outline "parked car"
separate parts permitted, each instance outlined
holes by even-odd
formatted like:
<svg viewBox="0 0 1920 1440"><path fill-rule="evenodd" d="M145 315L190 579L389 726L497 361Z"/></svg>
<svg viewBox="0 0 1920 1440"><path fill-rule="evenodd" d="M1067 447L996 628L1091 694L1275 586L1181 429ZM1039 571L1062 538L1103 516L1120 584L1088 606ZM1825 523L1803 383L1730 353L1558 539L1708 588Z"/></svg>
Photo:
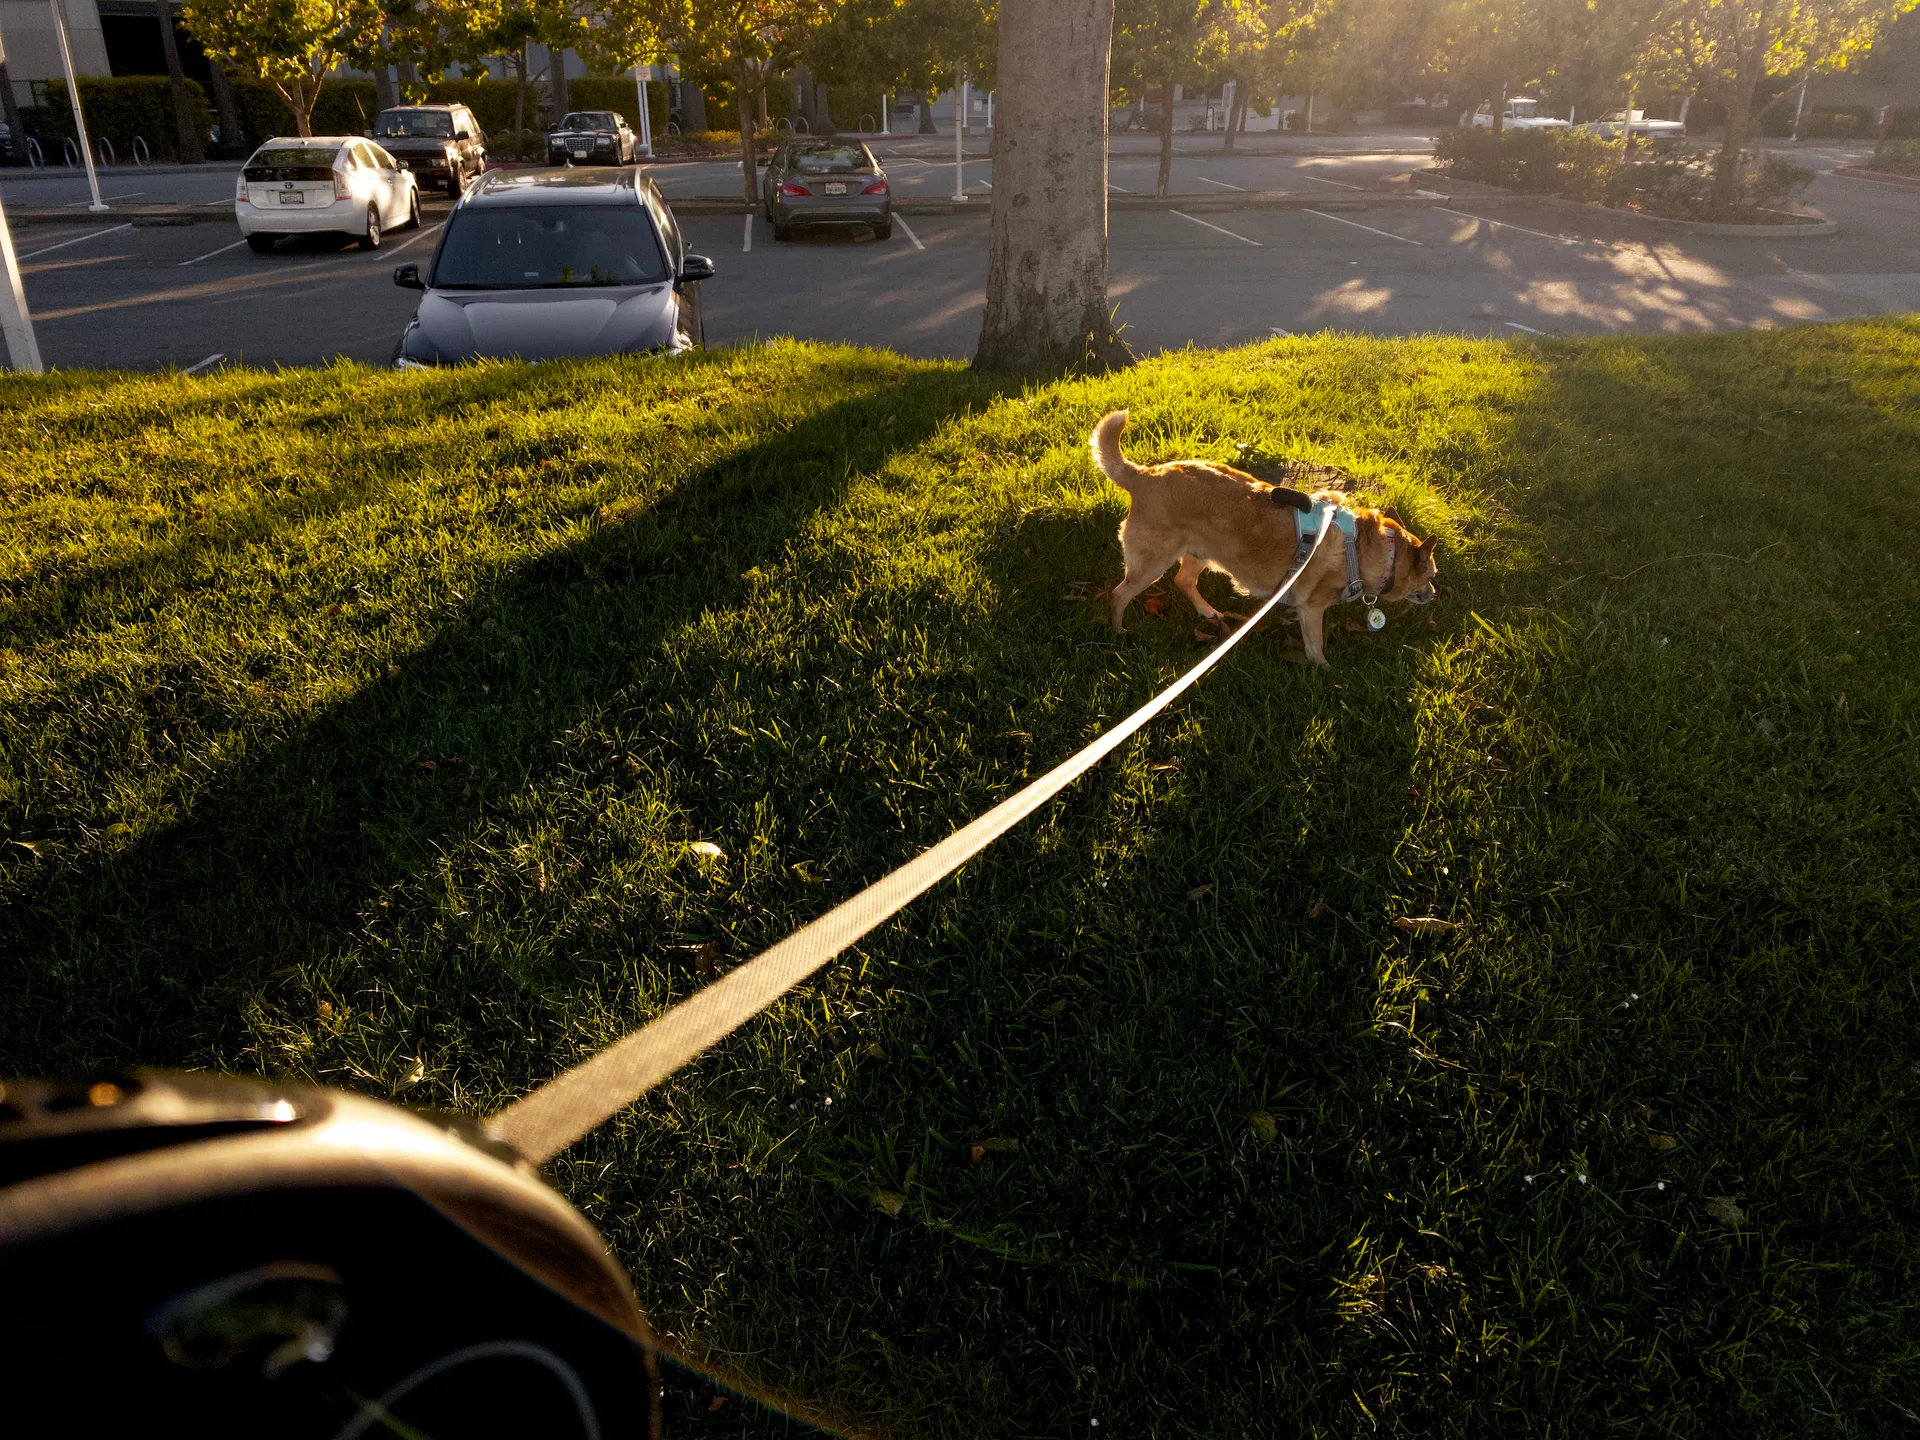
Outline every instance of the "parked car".
<svg viewBox="0 0 1920 1440"><path fill-rule="evenodd" d="M583 111L566 114L559 128L547 136L547 157L549 165L627 165L640 159L640 141L621 114L609 111Z"/></svg>
<svg viewBox="0 0 1920 1440"><path fill-rule="evenodd" d="M1686 126L1682 121L1648 119L1642 109L1611 111L1596 121L1585 122L1577 128L1607 138L1620 138L1628 133L1657 140L1678 139L1686 136Z"/></svg>
<svg viewBox="0 0 1920 1440"><path fill-rule="evenodd" d="M292 234L335 233L358 238L363 248L376 249L385 230L419 225L419 200L415 176L399 167L393 156L380 146L358 137L276 137L265 142L246 163L236 185L235 214L241 232L255 252L268 253L279 239Z"/></svg>
<svg viewBox="0 0 1920 1440"><path fill-rule="evenodd" d="M1570 128L1570 122L1540 113L1538 100L1532 98L1512 97L1507 100L1502 114L1503 128L1519 130L1564 129ZM1470 125L1476 128L1491 128L1493 121L1493 107L1491 102L1483 102L1471 116Z"/></svg>
<svg viewBox="0 0 1920 1440"><path fill-rule="evenodd" d="M891 238L893 228L890 187L885 173L866 146L857 140L796 138L782 142L770 162L764 183L764 211L778 241L790 241L794 224L855 224L871 226L880 240Z"/></svg>
<svg viewBox="0 0 1920 1440"><path fill-rule="evenodd" d="M450 195L458 195L471 177L487 169L486 136L469 108L459 104L422 105L393 107L381 112L372 135L406 168L423 182L443 186Z"/></svg>
<svg viewBox="0 0 1920 1440"><path fill-rule="evenodd" d="M699 283L716 273L709 258L689 252L674 217L651 177L634 168L595 167L492 172L473 184L456 204L430 262L401 264L394 273L395 285L425 292L394 353L395 368L412 369L485 357L540 359L589 355L679 353L704 343Z"/></svg>

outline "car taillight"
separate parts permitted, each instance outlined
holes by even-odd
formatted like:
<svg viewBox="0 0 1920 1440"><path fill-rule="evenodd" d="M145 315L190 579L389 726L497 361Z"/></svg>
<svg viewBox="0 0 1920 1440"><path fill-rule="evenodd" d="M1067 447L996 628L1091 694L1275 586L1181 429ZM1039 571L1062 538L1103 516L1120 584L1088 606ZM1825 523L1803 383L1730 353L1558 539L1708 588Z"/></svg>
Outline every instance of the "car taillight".
<svg viewBox="0 0 1920 1440"><path fill-rule="evenodd" d="M249 191L247 179L244 171L237 177L235 198L237 202L247 202L249 198Z"/></svg>
<svg viewBox="0 0 1920 1440"><path fill-rule="evenodd" d="M783 181L779 187L779 194L793 196L803 196L811 193L804 185L793 181Z"/></svg>
<svg viewBox="0 0 1920 1440"><path fill-rule="evenodd" d="M888 182L882 178L866 185L861 193L865 195L884 194L888 192Z"/></svg>
<svg viewBox="0 0 1920 1440"><path fill-rule="evenodd" d="M334 176L334 200L349 200L353 198L352 188L348 176L338 172Z"/></svg>

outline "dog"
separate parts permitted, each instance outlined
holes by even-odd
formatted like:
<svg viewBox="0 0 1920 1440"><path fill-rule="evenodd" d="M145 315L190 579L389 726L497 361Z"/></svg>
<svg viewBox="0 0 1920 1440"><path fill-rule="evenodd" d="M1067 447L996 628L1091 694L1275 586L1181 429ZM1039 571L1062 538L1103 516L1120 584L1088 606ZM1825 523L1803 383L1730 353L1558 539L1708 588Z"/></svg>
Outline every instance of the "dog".
<svg viewBox="0 0 1920 1440"><path fill-rule="evenodd" d="M1199 578L1208 568L1225 572L1238 588L1261 600L1273 594L1294 568L1302 519L1324 501L1342 506L1346 497L1333 488L1306 493L1285 485L1274 485L1226 465L1191 459L1143 467L1126 460L1118 444L1129 414L1125 410L1108 413L1093 429L1089 445L1100 471L1130 495L1130 509L1119 531L1126 572L1111 594L1112 628L1122 632L1129 603L1178 561L1175 582L1205 621L1224 618L1199 591ZM1395 516L1379 510L1348 506L1354 517L1355 553L1364 593L1380 601L1431 602L1435 593L1437 541L1420 541ZM1298 617L1306 656L1316 664L1326 665L1324 616L1352 579L1342 533L1328 534L1287 600ZM1324 480L1340 474L1328 466L1289 464L1285 478Z"/></svg>

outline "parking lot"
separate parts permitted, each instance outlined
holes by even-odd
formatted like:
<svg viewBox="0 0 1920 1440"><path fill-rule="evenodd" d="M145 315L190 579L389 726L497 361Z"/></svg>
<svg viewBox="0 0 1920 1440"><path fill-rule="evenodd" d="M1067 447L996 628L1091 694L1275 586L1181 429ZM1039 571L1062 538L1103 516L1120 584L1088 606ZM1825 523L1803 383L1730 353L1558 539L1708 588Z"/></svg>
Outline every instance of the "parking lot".
<svg viewBox="0 0 1920 1440"><path fill-rule="evenodd" d="M1109 290L1128 341L1144 353L1188 344L1227 345L1332 327L1390 333L1640 332L1743 328L1920 309L1920 190L1837 176L1832 169L1865 153L1849 146L1806 147L1794 157L1822 174L1804 198L1841 224L1836 236L1776 238L1698 235L1634 218L1527 202L1404 209L1368 205L1368 191L1425 163L1428 144L1414 136L1254 140L1245 154L1220 155L1217 139L1183 139L1173 178L1177 194L1221 198L1243 191L1286 190L1326 197L1323 209L1113 212ZM14 236L43 352L51 365L162 368L222 363L321 364L337 357L385 363L418 297L390 284L395 257L427 255L448 209L444 198L428 197L421 230L391 234L376 253L323 238L286 243L272 256L249 252L229 222L163 226L123 222L21 225ZM719 263L706 294L707 341L721 345L781 334L889 346L914 355L964 357L972 351L984 298L988 204L972 212L904 216L890 241L826 230L780 245L757 216L686 214L682 222L692 244ZM102 178L108 204L205 203L231 197L233 167L112 173ZM901 200L950 196L956 185L950 136L877 144ZM655 167L668 197L729 196L741 191L738 163L712 160ZM9 209L85 208L83 177L5 175L0 193ZM1118 138L1109 177L1116 194L1151 194L1157 162L1149 141ZM965 192L989 200L992 168L982 152L963 166Z"/></svg>

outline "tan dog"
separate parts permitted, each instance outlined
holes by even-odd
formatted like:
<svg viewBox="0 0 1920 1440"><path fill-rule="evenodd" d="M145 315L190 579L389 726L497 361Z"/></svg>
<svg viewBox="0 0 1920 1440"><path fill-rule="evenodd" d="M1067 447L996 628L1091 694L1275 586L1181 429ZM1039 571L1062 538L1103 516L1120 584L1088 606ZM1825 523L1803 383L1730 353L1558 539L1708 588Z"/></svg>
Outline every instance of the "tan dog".
<svg viewBox="0 0 1920 1440"><path fill-rule="evenodd" d="M1128 412L1116 411L1103 418L1092 432L1091 447L1099 468L1131 497L1130 511L1120 530L1126 573L1111 595L1113 627L1121 631L1127 605L1178 560L1176 583L1204 619L1217 620L1222 616L1200 593L1198 579L1209 568L1225 571L1238 587L1263 600L1283 584L1294 566L1300 520L1319 501L1345 502L1338 491L1318 491L1310 498L1297 491L1268 484L1231 467L1206 461L1179 461L1141 468L1124 458L1118 445ZM1420 542L1396 519L1377 510L1349 507L1355 515L1356 553L1364 595L1374 599L1424 603L1434 599L1436 541ZM1324 615L1351 580L1341 533L1335 529L1322 543L1287 601L1298 615L1306 656L1325 665Z"/></svg>

